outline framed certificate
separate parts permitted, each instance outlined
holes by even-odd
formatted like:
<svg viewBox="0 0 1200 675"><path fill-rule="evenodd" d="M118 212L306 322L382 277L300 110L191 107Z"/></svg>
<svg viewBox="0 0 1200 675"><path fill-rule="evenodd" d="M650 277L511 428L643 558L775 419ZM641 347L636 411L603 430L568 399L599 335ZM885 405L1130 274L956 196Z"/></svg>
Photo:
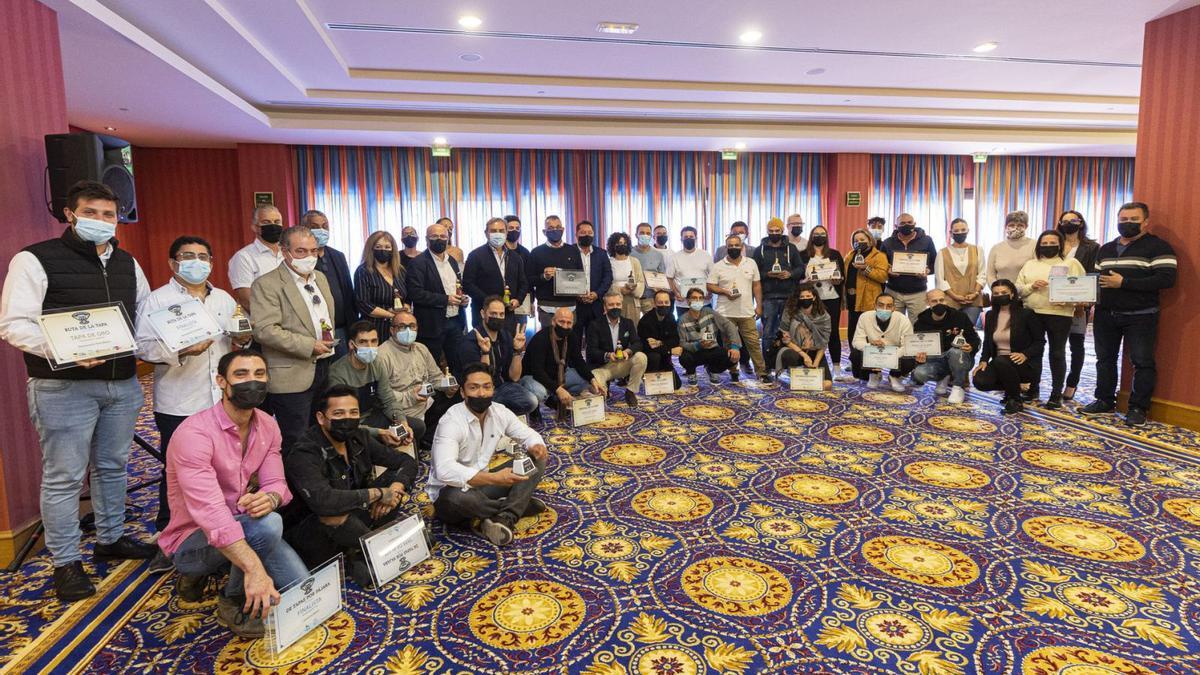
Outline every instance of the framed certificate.
<svg viewBox="0 0 1200 675"><path fill-rule="evenodd" d="M603 421L605 417L605 402L603 396L588 396L574 399L571 404L572 426L582 426Z"/></svg>
<svg viewBox="0 0 1200 675"><path fill-rule="evenodd" d="M899 361L900 351L899 347L888 345L883 347L879 347L872 345L867 345L863 351L862 364L862 368L867 369L883 369L890 370L899 368Z"/></svg>
<svg viewBox="0 0 1200 675"><path fill-rule="evenodd" d="M343 585L342 558L340 554L304 578L298 580L285 589L280 589L280 599L278 605L274 606L264 621L266 630L265 641L272 654L280 654L330 617L340 611L343 605L342 589Z"/></svg>
<svg viewBox="0 0 1200 675"><path fill-rule="evenodd" d="M819 368L794 367L789 369L789 390L794 391L821 391L823 388L823 369Z"/></svg>
<svg viewBox="0 0 1200 675"><path fill-rule="evenodd" d="M134 354L136 344L131 329L132 324L123 305L119 304L83 306L42 314L37 320L47 342L47 357L53 370L59 370L75 366L77 361L91 359L108 359Z"/></svg>
<svg viewBox="0 0 1200 675"><path fill-rule="evenodd" d="M558 296L579 296L589 293L589 287L588 282L583 270L578 270L556 269L554 279L554 294Z"/></svg>
<svg viewBox="0 0 1200 675"><path fill-rule="evenodd" d="M928 264L928 254L921 252L912 252L896 251L893 255L891 270L899 274L909 274L923 276L927 276Z"/></svg>
<svg viewBox="0 0 1200 675"><path fill-rule="evenodd" d="M163 309L146 314L145 318L158 338L169 351L175 352L222 335L224 330L209 313L203 303L195 297L190 297L181 303L173 304Z"/></svg>
<svg viewBox="0 0 1200 675"><path fill-rule="evenodd" d="M941 341L940 333L934 332L922 332L908 335L904 338L902 355L907 356L915 356L920 353L924 353L928 356L937 356L942 354Z"/></svg>
<svg viewBox="0 0 1200 675"><path fill-rule="evenodd" d="M651 289L656 290L661 290L670 291L670 285L667 277L664 273L652 271L646 271L644 274L646 286Z"/></svg>
<svg viewBox="0 0 1200 675"><path fill-rule="evenodd" d="M708 295L707 286L707 281L705 277L681 277L676 279L676 283L680 291L681 297L686 298L688 291L692 288L698 288L706 296Z"/></svg>
<svg viewBox="0 0 1200 675"><path fill-rule="evenodd" d="M398 521L362 536L360 542L364 556L377 589L429 557L430 553L424 520L417 513L409 517Z"/></svg>
<svg viewBox="0 0 1200 675"><path fill-rule="evenodd" d="M816 264L810 266L810 279L823 281L836 280L840 280L840 274L836 263L832 261Z"/></svg>
<svg viewBox="0 0 1200 675"><path fill-rule="evenodd" d="M655 395L670 394L674 393L674 378L672 372L654 372L643 375L644 393L647 395Z"/></svg>
<svg viewBox="0 0 1200 675"><path fill-rule="evenodd" d="M1098 275L1083 275L1081 276L1049 276L1049 301L1053 303L1097 303L1098 287Z"/></svg>

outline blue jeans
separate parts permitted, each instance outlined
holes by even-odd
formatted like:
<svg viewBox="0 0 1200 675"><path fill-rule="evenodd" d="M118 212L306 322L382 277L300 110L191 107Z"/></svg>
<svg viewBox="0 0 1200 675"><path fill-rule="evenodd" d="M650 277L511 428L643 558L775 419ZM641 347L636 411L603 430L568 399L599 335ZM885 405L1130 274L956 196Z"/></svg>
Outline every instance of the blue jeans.
<svg viewBox="0 0 1200 675"><path fill-rule="evenodd" d="M283 519L276 511L259 518L254 518L246 514L235 515L235 520L242 526L245 541L259 558L277 590L282 590L297 580L308 576L308 570L299 556L283 539ZM182 574L193 576L209 575L220 571L230 564L228 559L216 548L210 545L204 532L198 529L185 539L173 555L174 567ZM244 596L244 572L235 565L231 565L228 582L222 592L226 598L239 598Z"/></svg>
<svg viewBox="0 0 1200 675"><path fill-rule="evenodd" d="M967 306L960 309L970 320L973 326L979 328L979 318L981 313L982 307L978 306Z"/></svg>
<svg viewBox="0 0 1200 675"><path fill-rule="evenodd" d="M119 381L30 378L27 383L27 396L31 420L39 436L42 455L40 506L46 542L55 566L62 566L80 560L79 502L84 480L90 474L90 493L99 543L112 544L124 534L128 460L138 413L144 401L143 390L135 377Z"/></svg>
<svg viewBox="0 0 1200 675"><path fill-rule="evenodd" d="M536 409L540 402L536 395L521 383L505 382L495 389L493 402L503 405L517 415L525 415Z"/></svg>
<svg viewBox="0 0 1200 675"><path fill-rule="evenodd" d="M969 354L953 347L943 355L927 357L926 363L917 365L914 369L911 376L913 381L919 385L934 381L939 381L949 375L953 386L965 387L969 375L974 363L973 353Z"/></svg>
<svg viewBox="0 0 1200 675"><path fill-rule="evenodd" d="M577 396L591 386L590 382L586 380L573 368L566 368L564 374L564 386L572 396ZM539 403L545 401L551 393L539 382L529 375L524 375L518 383L535 396Z"/></svg>
<svg viewBox="0 0 1200 675"><path fill-rule="evenodd" d="M1118 365L1122 343L1133 367L1132 388L1128 404L1144 411L1149 410L1152 395L1157 379L1155 348L1159 318L1158 312L1141 315L1116 313L1106 310L1097 310L1093 326L1096 355L1096 379L1095 398L1111 404L1115 402L1118 383Z"/></svg>
<svg viewBox="0 0 1200 675"><path fill-rule="evenodd" d="M784 308L786 304L787 298L763 298L763 314L761 319L763 330L761 337L761 343L765 362L767 360L766 353L777 334L781 321ZM773 363L767 362L768 369L773 368Z"/></svg>

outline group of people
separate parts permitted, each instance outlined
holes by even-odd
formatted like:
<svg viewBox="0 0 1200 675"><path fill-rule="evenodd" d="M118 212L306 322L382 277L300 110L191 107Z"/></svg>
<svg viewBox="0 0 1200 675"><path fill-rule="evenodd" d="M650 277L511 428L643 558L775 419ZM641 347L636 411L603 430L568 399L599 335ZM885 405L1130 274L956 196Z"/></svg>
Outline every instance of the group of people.
<svg viewBox="0 0 1200 675"><path fill-rule="evenodd" d="M940 334L941 353L905 356L887 374L890 386L903 391L906 374L961 403L969 380L980 390L1003 390L1009 414L1037 395L1044 344L1049 343L1052 381L1047 407L1059 407L1079 382L1075 359L1068 375L1064 347L1086 328L1090 308L1053 304L1047 297L1048 276L1100 271L1100 296L1094 319L1098 365L1096 399L1084 412L1107 412L1115 403L1117 356L1122 338L1136 370L1127 422L1142 422L1154 383L1153 347L1159 292L1175 282L1175 259L1168 244L1148 232L1149 208L1129 203L1119 211L1119 238L1100 247L1088 238L1082 216L1072 210L1030 244L1024 213L1009 213L1005 240L984 258L960 219L949 226L953 243L939 251L906 213L886 239L881 218L853 232L848 254L834 249L824 226L806 232L802 216L770 219L764 239L753 246L746 223L735 222L714 256L700 248L695 227L680 229L681 249L670 250L667 228L643 223L597 247L594 224L580 220L569 244L559 217L545 218L543 245L523 248L519 217L493 218L483 226L487 242L466 255L451 244L454 223L445 218L426 228L424 251L413 228L405 226L399 243L385 230L370 235L353 275L343 254L330 246L326 215L311 210L289 228L272 205L255 208L250 226L256 238L228 261L232 295L211 284L215 251L200 236L180 235L167 250L172 279L152 291L137 261L116 244L117 196L101 183L81 182L68 195L63 235L28 247L12 259L0 307L0 337L25 353L30 410L42 447L41 509L58 598L73 602L96 592L81 563L78 505L88 475L97 529L96 558L153 558L152 568L178 570L180 597L199 601L211 576L229 569L229 580L219 594L218 620L242 636L262 635L263 619L279 592L319 563L343 552L351 576L367 586L371 578L358 543L363 535L400 517L408 506L422 456L430 461L426 490L437 517L449 525L469 525L497 546L511 542L516 521L546 508L534 495L548 455L539 427L543 403L563 416L577 397L603 395L617 382L632 407L646 373L669 373L675 388L695 384L702 366L710 383L756 374L765 384L794 366L822 370L823 385L858 378L881 387L884 373L861 365L867 347L901 346L914 331ZM154 365L154 415L166 464L153 545L124 532L126 463L142 398L134 356L81 361L69 368L52 368L37 318L42 313L98 304L121 304L129 315L139 358ZM145 317L194 297L222 327L245 315L252 331L230 331L176 352L166 348ZM533 465L515 473L511 462L490 467L504 438L526 449ZM898 252L925 254L925 273L899 273L891 263ZM559 270L582 273L587 291L565 294L556 282ZM843 308L849 312L850 372L842 373L840 324ZM536 311L540 329L528 337L527 324Z"/></svg>

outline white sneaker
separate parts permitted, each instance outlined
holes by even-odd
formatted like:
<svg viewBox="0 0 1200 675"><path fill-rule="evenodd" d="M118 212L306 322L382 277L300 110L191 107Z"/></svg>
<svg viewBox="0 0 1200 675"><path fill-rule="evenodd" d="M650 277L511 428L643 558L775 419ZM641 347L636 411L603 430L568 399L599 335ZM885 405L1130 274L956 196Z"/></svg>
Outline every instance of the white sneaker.
<svg viewBox="0 0 1200 675"><path fill-rule="evenodd" d="M881 373L870 373L867 385L869 389L879 389L881 386Z"/></svg>
<svg viewBox="0 0 1200 675"><path fill-rule="evenodd" d="M949 389L950 376L947 376L939 381L935 389L935 394L939 396L944 396L948 393Z"/></svg>
<svg viewBox="0 0 1200 675"><path fill-rule="evenodd" d="M957 385L951 388L948 398L948 403L953 404L960 404L964 402L965 396L965 392L963 388Z"/></svg>
<svg viewBox="0 0 1200 675"><path fill-rule="evenodd" d="M857 378L855 378L853 374L849 372L846 372L841 374L834 377L833 379L838 382L847 383L851 383L855 382Z"/></svg>
<svg viewBox="0 0 1200 675"><path fill-rule="evenodd" d="M889 376L890 386L893 392L900 393L904 393L906 390L902 380L898 377L894 376Z"/></svg>

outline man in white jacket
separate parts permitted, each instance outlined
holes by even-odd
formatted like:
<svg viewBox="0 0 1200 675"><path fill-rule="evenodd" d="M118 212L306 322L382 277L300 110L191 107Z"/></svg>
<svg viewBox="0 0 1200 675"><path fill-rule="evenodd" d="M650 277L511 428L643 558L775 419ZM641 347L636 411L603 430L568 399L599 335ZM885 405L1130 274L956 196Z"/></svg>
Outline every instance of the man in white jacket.
<svg viewBox="0 0 1200 675"><path fill-rule="evenodd" d="M891 296L881 295L877 298L874 313L863 313L860 317L854 334L852 359L857 359L856 369L861 368L864 350L870 345L881 348L895 347L897 354L901 353L904 339L913 333L911 321L902 313L895 312L895 301ZM913 370L916 364L914 357L900 356L898 360L898 368L889 370L889 381L892 390L899 393L906 391L902 378ZM868 387L873 389L881 387L881 370L877 368L865 368L869 372Z"/></svg>

